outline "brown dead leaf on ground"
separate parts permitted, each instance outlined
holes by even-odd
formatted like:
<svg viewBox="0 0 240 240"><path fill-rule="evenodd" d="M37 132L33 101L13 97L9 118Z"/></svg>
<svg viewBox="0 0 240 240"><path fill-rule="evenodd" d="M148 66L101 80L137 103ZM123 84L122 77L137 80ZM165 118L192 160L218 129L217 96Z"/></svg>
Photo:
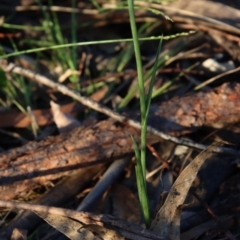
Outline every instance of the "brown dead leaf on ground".
<svg viewBox="0 0 240 240"><path fill-rule="evenodd" d="M0 127L2 128L7 127L11 127L22 128L30 126L31 122L31 120L29 116L25 115L25 114L15 110L11 110L9 111L5 111L2 115L1 119L0 120ZM43 109L39 110L33 110L33 113L36 119L39 126L45 126L50 124L54 122L52 116L51 109ZM80 113L84 111L84 106L77 102L72 102L72 103L61 105L61 110L65 113L71 114L73 116ZM96 101L101 101L101 100L105 95L108 90L109 89L105 88L103 89L98 91L93 94L92 94L91 98Z"/></svg>
<svg viewBox="0 0 240 240"><path fill-rule="evenodd" d="M25 230L15 228L13 231L11 238L11 240L27 240L27 231Z"/></svg>
<svg viewBox="0 0 240 240"><path fill-rule="evenodd" d="M140 212L141 212L139 203L136 197L131 190L124 186L125 185L114 184L111 189L109 193L112 202L113 208L113 212L116 217L127 220L127 221L132 222L138 225L141 221L141 216Z"/></svg>
<svg viewBox="0 0 240 240"><path fill-rule="evenodd" d="M192 184L199 170L205 161L210 158L212 154L215 147L222 145L219 143L215 143L208 148L197 156L180 174L174 183L162 207L158 211L156 215L154 220L152 221L150 229L156 234L163 237L171 240L175 240L180 239L180 223L181 209L183 206L185 199Z"/></svg>

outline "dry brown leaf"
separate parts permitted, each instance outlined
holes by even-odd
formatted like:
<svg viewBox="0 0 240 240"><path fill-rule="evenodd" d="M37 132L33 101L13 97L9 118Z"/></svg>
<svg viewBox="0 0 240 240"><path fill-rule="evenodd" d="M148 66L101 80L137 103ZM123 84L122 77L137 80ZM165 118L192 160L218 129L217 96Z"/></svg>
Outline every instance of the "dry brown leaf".
<svg viewBox="0 0 240 240"><path fill-rule="evenodd" d="M35 212L38 216L45 220L46 222L65 235L72 240L86 239L93 240L99 240L99 238L94 236L94 235L90 230L86 229L85 229L83 224L73 219L63 216L56 215L51 213L45 213ZM78 230L81 229L80 231Z"/></svg>
<svg viewBox="0 0 240 240"><path fill-rule="evenodd" d="M22 128L30 126L31 122L31 120L28 115L25 114L14 109L4 112L0 112L1 116L0 123L0 127L2 128L7 127L11 127ZM33 110L33 113L36 117L37 122L38 126L43 126L51 124L53 121L52 114L50 109L36 109L38 110ZM72 102L72 103L61 105L61 110L65 113L70 114L73 116L82 112L85 108L83 105L77 102ZM106 94L108 90L108 86L99 90L91 95L90 98L98 102L101 101Z"/></svg>
<svg viewBox="0 0 240 240"><path fill-rule="evenodd" d="M11 240L27 240L27 231L23 229L15 228L12 233L11 238Z"/></svg>
<svg viewBox="0 0 240 240"><path fill-rule="evenodd" d="M91 224L84 224L74 219L63 216L56 215L54 214L46 213L34 212L43 219L49 224L72 240L86 239L89 240L124 240L125 238L121 236L114 231L97 225Z"/></svg>
<svg viewBox="0 0 240 240"><path fill-rule="evenodd" d="M78 121L73 117L68 114L65 113L61 111L60 105L59 105L52 101L50 101L51 109L52 109L53 117L54 121L58 128L59 132L63 133L64 132L68 132L77 127L81 126L81 123Z"/></svg>
<svg viewBox="0 0 240 240"><path fill-rule="evenodd" d="M110 195L112 198L113 215L116 217L132 222L136 224L139 224L141 220L141 209L138 201L136 197L130 189L123 185L118 184L114 184L116 185L113 185L110 191Z"/></svg>
<svg viewBox="0 0 240 240"><path fill-rule="evenodd" d="M194 179L195 179L198 172L200 168L203 164L205 160L211 157L213 151L216 147L220 145L220 143L214 143L209 147L198 155L181 173L174 183L166 199L164 204L157 213L155 218L152 223L150 229L156 234L162 237L167 239L176 240L180 239L180 220L181 210L186 197Z"/></svg>
<svg viewBox="0 0 240 240"><path fill-rule="evenodd" d="M95 239L114 240L121 240L125 238L130 240L139 240L162 239L150 231L143 228L139 225L134 224L127 221L116 218L110 215L95 215L90 213L84 212L80 212L67 209L60 208L48 206L15 202L0 200L0 207L8 208L12 209L13 208L32 211L36 213L44 213L43 217L54 218L53 221L60 216L66 217L61 223L68 227L69 224L68 219L72 219L79 223L80 228L77 230L83 235L82 231L85 227L85 230L91 230L93 234L96 234ZM102 233L98 233L99 230ZM84 238L87 239L92 239L90 238ZM99 226L99 228L94 226ZM83 239L82 237L78 239ZM117 235L120 234L121 236Z"/></svg>
<svg viewBox="0 0 240 240"><path fill-rule="evenodd" d="M1 113L0 127L11 127L22 128L30 126L31 122L31 120L28 115L25 114L14 109L9 110L3 113ZM49 109L36 109L38 110L33 110L33 114L36 116L37 124L40 126L44 126L52 123L53 122L51 110ZM77 112L81 112L84 109L82 105L76 102L71 102L73 103L66 104L61 106L61 110L66 113L73 115L76 115Z"/></svg>

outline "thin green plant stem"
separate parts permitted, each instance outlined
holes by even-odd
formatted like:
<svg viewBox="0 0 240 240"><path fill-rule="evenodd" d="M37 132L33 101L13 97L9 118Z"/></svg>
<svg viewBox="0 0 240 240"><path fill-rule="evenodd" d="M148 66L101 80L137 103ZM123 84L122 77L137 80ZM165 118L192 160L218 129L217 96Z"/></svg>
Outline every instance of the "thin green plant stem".
<svg viewBox="0 0 240 240"><path fill-rule="evenodd" d="M29 39L25 39L21 41L23 42L21 43L32 45L39 46L44 47L42 46L46 47L50 47L54 45L54 43L49 41L50 40L43 41L45 40L35 40Z"/></svg>
<svg viewBox="0 0 240 240"><path fill-rule="evenodd" d="M96 0L91 0L91 2L94 6L96 9L101 10L101 6L99 4Z"/></svg>
<svg viewBox="0 0 240 240"><path fill-rule="evenodd" d="M149 85L149 89L146 99L146 108L145 121L144 123L146 126L147 129L147 120L149 112L152 96L154 84L155 82L156 75L158 63L158 57L160 53L162 45L162 40L160 40L160 43L157 50L155 63L154 64L152 74L151 80Z"/></svg>
<svg viewBox="0 0 240 240"><path fill-rule="evenodd" d="M65 43L64 38L62 34L62 33L59 21L58 22L58 18L56 12L52 11L51 14L53 21L54 24L52 26L52 30L55 34L56 39L58 44L62 44ZM49 5L53 5L53 4L52 0L49 0Z"/></svg>
<svg viewBox="0 0 240 240"><path fill-rule="evenodd" d="M89 45L106 44L113 43L128 42L132 42L133 40L132 38L129 38L125 39L120 39L110 40L94 41L75 43L71 43L56 45L55 46L43 47L32 49L25 50L8 54L6 54L2 56L0 56L0 59L8 58L9 57L32 53L37 52L49 50L64 48L66 48L74 46L85 46ZM140 38L137 40L142 41L158 40L162 39L165 40L169 40L177 37L186 36L193 33L193 31L189 31L191 32L177 34L169 36L163 36L165 37L160 36L156 36Z"/></svg>
<svg viewBox="0 0 240 240"><path fill-rule="evenodd" d="M136 160L135 173L136 171L137 185L138 193L142 210L144 214L144 209L149 209L149 207L148 198L147 201L144 201L144 196L148 196L146 194L147 190L146 185L146 177L142 174L143 170L143 167L141 163L141 158L139 149L137 144L134 138L132 136L132 138L134 149ZM146 225L149 226L150 222L150 218L149 220L149 224L145 219ZM143 216L145 217L145 215Z"/></svg>
<svg viewBox="0 0 240 240"><path fill-rule="evenodd" d="M27 30L41 31L45 29L44 28L43 26L33 26L19 25L15 24L3 23L4 24L0 27L8 29Z"/></svg>
<svg viewBox="0 0 240 240"><path fill-rule="evenodd" d="M36 0L37 3L41 9L42 12L45 20L46 20L48 24L47 28L48 28L47 30L49 31L50 30L51 32L52 33L47 35L53 36L55 35L52 27L50 25L49 27L49 22L50 24L51 20L49 16L45 10L44 12L43 6L41 2L42 1ZM46 29L45 30L46 32Z"/></svg>
<svg viewBox="0 0 240 240"><path fill-rule="evenodd" d="M125 48L121 53L121 57L118 65L116 71L119 72L123 71L124 68L129 61L129 59L130 59L132 55L134 50L133 51L133 47L132 43L129 43L129 44L125 46Z"/></svg>
<svg viewBox="0 0 240 240"><path fill-rule="evenodd" d="M38 0L37 1L42 10L44 18L44 23L46 27L45 30L46 33L49 41L59 45L68 43L67 42L62 33L61 27L59 22L58 17L55 11L51 11L51 15L43 9L42 3ZM73 45L73 46L65 51L60 48L56 48L56 52L52 55L56 57L56 61L60 61L60 62L63 67L63 69L71 68L69 69L76 70L77 62L77 49L76 45ZM76 36L77 29L77 25L76 14L74 10L76 5L76 0L72 0L72 7L73 11L71 13L71 43L73 44L77 42L77 34ZM70 77L70 81L75 84L77 85L76 90L80 90L80 86L78 83L78 79L77 75L73 75L71 76ZM51 0L49 0L49 6L53 5Z"/></svg>
<svg viewBox="0 0 240 240"><path fill-rule="evenodd" d="M133 0L128 0L129 11L131 28L133 38L133 42L134 46L135 56L137 68L138 82L138 86L140 94L140 104L141 122L142 120L143 122L146 111L145 96L144 82L142 68L142 63L141 59L140 48L138 39L138 35L136 25L134 13L134 7ZM141 156L146 153L145 152L144 147L142 145L141 147ZM141 146L145 141L142 142L142 138L141 141ZM145 175L145 171L143 169L143 175ZM143 167L145 165L143 161L142 164ZM143 132L141 132L141 135L144 135Z"/></svg>
<svg viewBox="0 0 240 240"><path fill-rule="evenodd" d="M16 107L22 112L26 114L27 114L26 110L23 108L21 104L18 103L20 102L16 101L18 100L12 99L12 103L15 104Z"/></svg>
<svg viewBox="0 0 240 240"><path fill-rule="evenodd" d="M172 79L169 80L162 85L159 89L155 90L152 94L152 98L154 98L160 95L165 92L166 92L167 89L173 84L175 80L183 76L184 76L184 72L180 72L177 76ZM186 70L191 70L195 68L198 64L193 64L193 65L187 68Z"/></svg>
<svg viewBox="0 0 240 240"><path fill-rule="evenodd" d="M140 202L144 217L146 226L149 227L151 219L150 218L150 213L148 199L147 195L146 178L146 129L147 131L146 126L141 128L141 132L140 155L140 162L138 158L137 163L137 168L136 166L137 174L137 182L140 201ZM134 13L134 5L133 0L128 0L129 13L130 17L130 22L133 39L136 63L137 65L138 83L140 95L140 103L141 121L142 125L145 121L146 113L146 106L145 95L144 82L142 68L142 64L140 50L136 25Z"/></svg>
<svg viewBox="0 0 240 240"><path fill-rule="evenodd" d="M122 72L123 70L123 69L131 57L134 51L134 49L132 43L130 43L127 47L126 45L127 50L125 50L122 52L121 61L119 64L119 66L117 68L117 72ZM146 36L146 33L143 33L149 26L151 23L149 24L150 23L147 23L143 24L140 28L138 32L138 35L143 34L143 38L145 34Z"/></svg>
<svg viewBox="0 0 240 240"><path fill-rule="evenodd" d="M166 66L166 63L171 57L176 55L185 45L183 44L177 48L175 48L171 50L163 56L157 61L157 68L159 72L161 68L161 67ZM126 95L119 105L118 108L120 110L126 106L132 99L136 94L137 90L138 92L138 87L136 83L135 85L133 85L131 89ZM152 67L149 71L148 70L144 76L144 81L148 81L152 75L153 69ZM164 36L163 38L160 39L164 39Z"/></svg>
<svg viewBox="0 0 240 240"><path fill-rule="evenodd" d="M60 44L64 44L61 37L61 33L59 33L59 29L60 29L58 22L56 19L56 15L53 14L55 13L52 13L52 17L54 22L52 22L52 20L48 12L45 10L44 9L42 4L41 1L37 0L36 0L38 4L41 9L43 16L44 20L42 22L48 41L53 44L55 43ZM64 65L66 65L64 61L69 58L64 57L63 59L61 52L62 51L56 51L53 55L53 60L54 62L58 60ZM47 47L51 47L49 46L44 46ZM49 4L51 5L51 1Z"/></svg>
<svg viewBox="0 0 240 240"><path fill-rule="evenodd" d="M71 17L71 39L72 43L77 43L77 24L76 13L73 11L72 10ZM71 49L72 52L71 57L72 60L68 63L70 68L73 70L76 70L77 68L77 46L73 46ZM78 82L78 76L76 75L74 75L70 77L70 80L77 85L76 90L80 91L80 85ZM76 5L76 0L72 0L72 9L75 9Z"/></svg>
<svg viewBox="0 0 240 240"><path fill-rule="evenodd" d="M15 88L16 86L22 94L24 98L26 106L27 105L31 105L31 85L32 85L31 83L29 87L24 80L23 76L16 75L14 79L15 82L16 80L17 86L15 84ZM10 41L12 46L14 50L14 51L18 51L17 46L13 40L14 39L9 38L9 42ZM16 103L18 98L19 100L19 97L17 93L15 91ZM22 105L20 104L19 104L20 106ZM24 108L23 105L22 108Z"/></svg>
<svg viewBox="0 0 240 240"><path fill-rule="evenodd" d="M126 43L123 50L118 54L114 57L114 61L112 62L115 62L115 68L111 68L111 72L112 71L122 72L127 63L128 63L134 52L133 42L132 44L131 42L127 44ZM144 25L140 27L138 34L139 34L143 33L144 29L145 31L146 29L149 24L144 24ZM109 64L106 66L105 67L103 71L102 69L101 75L105 75L106 71L109 70Z"/></svg>
<svg viewBox="0 0 240 240"><path fill-rule="evenodd" d="M149 11L157 15L161 15L166 19L171 21L172 23L173 21L173 20L163 12L159 10L152 8L145 7L141 6L134 6L135 11L136 10L140 9L138 10L144 10ZM113 9L116 10L124 10L128 9L128 6L117 6Z"/></svg>
<svg viewBox="0 0 240 240"><path fill-rule="evenodd" d="M72 43L76 43L77 41L77 27L76 23L77 23L76 17L76 13L73 12L75 11L72 11L71 16L71 33ZM77 54L77 50L76 46L73 46L72 49L72 56L74 67L73 71L74 70L76 70ZM76 0L72 0L72 8L74 9L76 6Z"/></svg>
<svg viewBox="0 0 240 240"><path fill-rule="evenodd" d="M51 14L53 21L53 25L51 25L52 31L54 34L53 36L56 41L57 44L64 44L67 42L64 38L62 33L61 28L56 12L52 11ZM62 50L58 49L57 54L58 52L58 56L61 61L61 63L64 63L65 67L69 67L73 70L75 70L75 68L72 60L70 48L67 52ZM49 5L53 5L52 0L49 0ZM70 77L70 80L72 80L72 77Z"/></svg>

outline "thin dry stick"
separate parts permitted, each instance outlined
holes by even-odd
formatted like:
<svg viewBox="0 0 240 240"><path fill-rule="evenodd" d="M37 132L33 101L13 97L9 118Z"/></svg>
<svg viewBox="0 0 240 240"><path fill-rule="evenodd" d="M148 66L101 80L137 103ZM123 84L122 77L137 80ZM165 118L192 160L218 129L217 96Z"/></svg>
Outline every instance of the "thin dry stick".
<svg viewBox="0 0 240 240"><path fill-rule="evenodd" d="M200 84L194 88L194 90L198 90L203 87L209 84L218 79L228 75L236 72L240 70L240 67L233 69L226 72L220 74L214 77L213 77L206 81L201 84Z"/></svg>
<svg viewBox="0 0 240 240"><path fill-rule="evenodd" d="M148 144L147 143L147 147L155 158L157 158L161 163L162 161L162 165L164 166L164 168L170 169L169 163L161 157L159 155L155 149L155 148Z"/></svg>
<svg viewBox="0 0 240 240"><path fill-rule="evenodd" d="M6 72L12 72L20 75L25 77L29 79L45 85L56 90L77 100L84 105L88 107L104 114L124 124L124 123L128 125L137 129L141 129L141 123L135 120L129 119L122 115L94 101L87 97L85 97L63 85L59 83L57 83L50 79L44 76L34 72L28 69L23 68L12 63L9 63L5 60L0 60L0 67ZM190 147L200 150L204 150L207 148L205 145L196 143L195 142L180 138L177 138L169 135L149 126L147 128L147 132L155 135L161 138L175 143L180 145L184 145ZM216 147L214 151L218 153L225 153L233 155L240 156L240 152L234 149L222 147Z"/></svg>

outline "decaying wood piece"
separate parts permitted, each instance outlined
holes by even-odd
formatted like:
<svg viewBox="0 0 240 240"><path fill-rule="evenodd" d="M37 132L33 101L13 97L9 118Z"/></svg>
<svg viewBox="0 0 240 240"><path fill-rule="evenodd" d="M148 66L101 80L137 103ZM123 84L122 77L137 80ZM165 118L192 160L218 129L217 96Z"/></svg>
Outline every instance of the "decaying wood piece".
<svg viewBox="0 0 240 240"><path fill-rule="evenodd" d="M13 189L15 189L15 194L32 187L37 184L45 184L47 180L54 179L68 174L79 168L109 160L118 158L119 156L128 154L132 152L132 141L129 135L130 134L134 135L137 140L137 136L134 131L126 127L118 126L112 120L100 122L90 128L79 128L68 134L61 135L56 138L52 137L42 142L33 142L15 150L9 151L10 155L6 154L2 154L0 158L1 171L0 186L2 193L8 193L11 191L11 197L14 193ZM7 194L2 194L2 199L8 198ZM17 182L21 180L21 185Z"/></svg>
<svg viewBox="0 0 240 240"><path fill-rule="evenodd" d="M2 200L7 193L16 189L15 196L22 190L23 185L25 190L32 187L37 184L43 184L48 180L54 179L68 174L78 168L116 159L127 155L133 152L131 134L139 142L139 136L137 131L131 127L121 124L114 120L109 119L100 122L91 127L85 128L81 127L69 133L55 137L51 137L39 142L33 141L19 148L13 149L0 155L0 167L1 175L0 179ZM235 123L240 121L240 84L236 83L226 83L219 87L207 92L200 92L187 96L173 99L151 107L149 121L150 125L162 131L178 136L183 134L192 132L203 126L222 127L226 125ZM148 136L148 142L149 144L159 141L159 138L152 136ZM130 114L136 117L138 114Z"/></svg>
<svg viewBox="0 0 240 240"><path fill-rule="evenodd" d="M226 83L219 87L212 90L208 92L199 92L194 95L187 96L180 98L174 98L164 103L159 106L153 106L150 113L151 119L156 120L160 120L152 126L157 128L157 125L159 125L161 130L169 132L172 134L177 135L183 134L183 132L192 132L193 130L203 126L213 127L218 129L223 127L229 124L232 124L240 121L240 84L236 83Z"/></svg>

